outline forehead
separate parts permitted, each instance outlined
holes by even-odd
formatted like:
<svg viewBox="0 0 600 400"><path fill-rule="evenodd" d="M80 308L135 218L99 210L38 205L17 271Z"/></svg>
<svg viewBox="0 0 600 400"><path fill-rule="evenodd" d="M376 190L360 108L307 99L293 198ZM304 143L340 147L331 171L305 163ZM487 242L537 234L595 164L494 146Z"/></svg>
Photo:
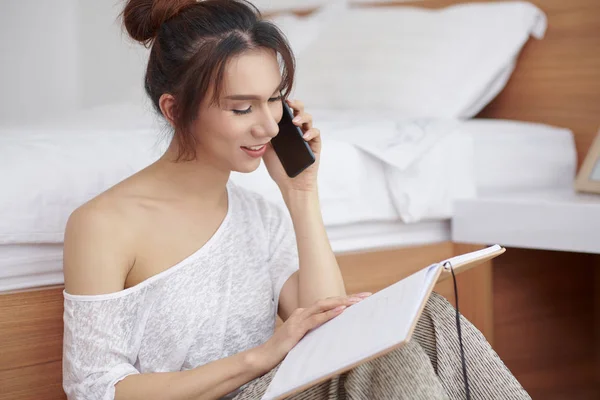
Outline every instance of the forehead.
<svg viewBox="0 0 600 400"><path fill-rule="evenodd" d="M275 52L267 49L258 49L246 52L229 60L224 70L223 89L223 96L240 94L245 95L256 95L269 97L273 94L274 90L278 89L282 79L277 57Z"/></svg>

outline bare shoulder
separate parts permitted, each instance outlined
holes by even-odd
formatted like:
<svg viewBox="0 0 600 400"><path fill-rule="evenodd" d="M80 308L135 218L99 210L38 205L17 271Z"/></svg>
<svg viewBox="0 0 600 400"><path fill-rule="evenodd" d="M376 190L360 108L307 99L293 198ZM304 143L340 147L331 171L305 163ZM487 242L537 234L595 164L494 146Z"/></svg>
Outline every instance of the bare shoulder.
<svg viewBox="0 0 600 400"><path fill-rule="evenodd" d="M127 217L131 203L124 194L123 188L117 187L111 189L78 208L70 215L65 229L63 266L65 279L65 289L68 294L89 295L110 293L123 290L126 277L135 257L132 244L132 228Z"/></svg>

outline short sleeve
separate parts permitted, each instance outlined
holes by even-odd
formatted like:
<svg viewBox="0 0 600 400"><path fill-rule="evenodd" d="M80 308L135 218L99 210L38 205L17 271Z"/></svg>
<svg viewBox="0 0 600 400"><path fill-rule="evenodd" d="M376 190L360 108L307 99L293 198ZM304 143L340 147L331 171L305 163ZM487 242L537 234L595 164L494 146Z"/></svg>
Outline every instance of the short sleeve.
<svg viewBox="0 0 600 400"><path fill-rule="evenodd" d="M299 269L299 261L296 240L290 216L277 206L272 206L269 224L269 256L268 265L273 289L275 305L278 305L280 293L282 288L291 275Z"/></svg>
<svg viewBox="0 0 600 400"><path fill-rule="evenodd" d="M99 300L91 300L103 296L75 296L64 293L65 298L64 305L63 372L63 388L69 400L81 399L102 400L112 400L115 396L115 385L128 376L140 372L134 367L139 346L139 337L138 321L143 320L142 294L137 292L134 296L129 296Z"/></svg>

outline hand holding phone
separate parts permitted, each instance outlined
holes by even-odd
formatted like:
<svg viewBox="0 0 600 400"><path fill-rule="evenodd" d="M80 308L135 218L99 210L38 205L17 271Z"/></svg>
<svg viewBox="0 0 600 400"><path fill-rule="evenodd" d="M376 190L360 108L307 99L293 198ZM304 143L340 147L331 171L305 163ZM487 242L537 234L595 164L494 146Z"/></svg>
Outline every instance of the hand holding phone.
<svg viewBox="0 0 600 400"><path fill-rule="evenodd" d="M293 112L286 102L282 100L283 110L283 114L279 126L279 133L271 141L272 146L280 161L287 175L292 178L296 177L303 171L315 162L315 156L310 146L304 139L302 130L291 121L294 117Z"/></svg>

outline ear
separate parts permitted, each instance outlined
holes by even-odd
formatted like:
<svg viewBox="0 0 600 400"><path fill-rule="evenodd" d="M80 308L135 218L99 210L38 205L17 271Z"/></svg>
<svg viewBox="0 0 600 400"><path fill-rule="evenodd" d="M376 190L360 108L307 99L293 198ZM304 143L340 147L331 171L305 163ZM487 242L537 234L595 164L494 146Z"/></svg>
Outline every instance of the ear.
<svg viewBox="0 0 600 400"><path fill-rule="evenodd" d="M175 101L174 97L170 94L164 93L166 94L162 94L159 100L159 106L163 115L170 124L172 126L174 126L174 113Z"/></svg>

